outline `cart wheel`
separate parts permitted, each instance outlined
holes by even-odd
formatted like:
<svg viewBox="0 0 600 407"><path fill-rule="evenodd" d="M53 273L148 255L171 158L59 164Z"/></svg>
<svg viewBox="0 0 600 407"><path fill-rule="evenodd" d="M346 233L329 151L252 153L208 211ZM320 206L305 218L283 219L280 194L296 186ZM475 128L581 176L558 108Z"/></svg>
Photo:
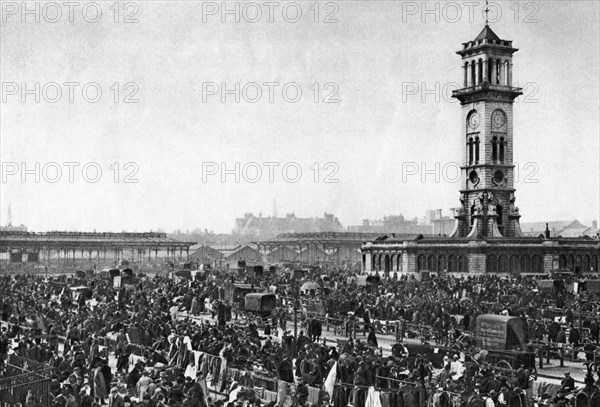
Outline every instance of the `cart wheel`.
<svg viewBox="0 0 600 407"><path fill-rule="evenodd" d="M496 364L497 367L504 368L508 369L513 370L513 368L512 364L508 361L503 359L503 360L498 361Z"/></svg>

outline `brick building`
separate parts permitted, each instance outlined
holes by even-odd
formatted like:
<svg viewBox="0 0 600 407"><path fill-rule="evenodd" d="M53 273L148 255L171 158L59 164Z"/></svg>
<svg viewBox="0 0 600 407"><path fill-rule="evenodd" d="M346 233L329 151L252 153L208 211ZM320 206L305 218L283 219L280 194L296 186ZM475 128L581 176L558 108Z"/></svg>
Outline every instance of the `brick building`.
<svg viewBox="0 0 600 407"><path fill-rule="evenodd" d="M540 273L559 268L585 272L597 272L600 249L600 240L587 236L577 237L553 236L548 227L537 236L526 236L521 229L519 208L515 206L513 151L513 102L523 91L512 85L513 55L517 50L510 41L500 39L487 24L473 41L465 42L457 53L462 57L463 87L453 92L453 96L461 102L461 132L462 142L460 205L454 209L454 226L448 237L429 237L418 235L408 238L383 237L363 244L361 248L363 269L368 272L407 272L421 274L426 272L477 273Z"/></svg>

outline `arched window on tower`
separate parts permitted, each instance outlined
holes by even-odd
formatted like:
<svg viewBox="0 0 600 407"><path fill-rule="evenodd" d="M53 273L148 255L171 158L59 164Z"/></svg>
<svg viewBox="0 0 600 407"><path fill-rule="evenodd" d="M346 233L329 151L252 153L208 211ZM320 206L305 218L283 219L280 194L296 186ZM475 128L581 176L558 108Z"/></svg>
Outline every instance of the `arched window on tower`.
<svg viewBox="0 0 600 407"><path fill-rule="evenodd" d="M473 138L471 137L470 136L467 144L468 146L468 161L470 165L471 163L472 165L474 156L473 155Z"/></svg>
<svg viewBox="0 0 600 407"><path fill-rule="evenodd" d="M471 61L470 68L471 68L470 71L471 76L470 77L470 84L471 86L475 86L476 84L476 63L475 61Z"/></svg>
<svg viewBox="0 0 600 407"><path fill-rule="evenodd" d="M469 86L468 75L469 77L469 63L467 62L465 62L464 67L464 86L465 88Z"/></svg>
<svg viewBox="0 0 600 407"><path fill-rule="evenodd" d="M498 157L497 138L495 135L493 138L492 136L492 161L496 161Z"/></svg>
<svg viewBox="0 0 600 407"><path fill-rule="evenodd" d="M479 161L479 149L480 141L478 136L476 136L475 139L475 163L477 164Z"/></svg>
<svg viewBox="0 0 600 407"><path fill-rule="evenodd" d="M497 213L498 217L497 219L497 223L500 227L503 223L503 209L501 205L497 205L496 208Z"/></svg>
<svg viewBox="0 0 600 407"><path fill-rule="evenodd" d="M471 227L474 223L475 208L475 204L474 203L471 207L471 215L470 219Z"/></svg>
<svg viewBox="0 0 600 407"><path fill-rule="evenodd" d="M477 84L481 84L482 83L483 73L483 63L482 59L479 59L477 65Z"/></svg>
<svg viewBox="0 0 600 407"><path fill-rule="evenodd" d="M493 59L489 59L487 62L487 67L486 65L488 82L493 84L493 75L494 63Z"/></svg>
<svg viewBox="0 0 600 407"><path fill-rule="evenodd" d="M502 68L502 63L500 59L497 59L496 61L495 68L494 83L497 84L501 84L502 79L501 77L502 71L501 66Z"/></svg>
<svg viewBox="0 0 600 407"><path fill-rule="evenodd" d="M511 84L509 82L509 74L510 66L508 61L507 59L504 63L504 72L503 85L507 86L511 86Z"/></svg>
<svg viewBox="0 0 600 407"><path fill-rule="evenodd" d="M505 158L505 141L504 137L500 137L499 146L499 160L502 162L504 162Z"/></svg>

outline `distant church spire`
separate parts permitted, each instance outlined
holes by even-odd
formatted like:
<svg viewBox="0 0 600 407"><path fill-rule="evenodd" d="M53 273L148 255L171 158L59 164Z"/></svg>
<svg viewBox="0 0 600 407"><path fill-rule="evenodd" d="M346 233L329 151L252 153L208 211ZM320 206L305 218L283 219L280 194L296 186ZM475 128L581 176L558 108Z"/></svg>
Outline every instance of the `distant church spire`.
<svg viewBox="0 0 600 407"><path fill-rule="evenodd" d="M276 198L274 198L273 203L273 215L272 213L273 218L276 218L277 217L277 213Z"/></svg>
<svg viewBox="0 0 600 407"><path fill-rule="evenodd" d="M7 220L7 226L10 227L12 226L12 216L10 203L8 207Z"/></svg>

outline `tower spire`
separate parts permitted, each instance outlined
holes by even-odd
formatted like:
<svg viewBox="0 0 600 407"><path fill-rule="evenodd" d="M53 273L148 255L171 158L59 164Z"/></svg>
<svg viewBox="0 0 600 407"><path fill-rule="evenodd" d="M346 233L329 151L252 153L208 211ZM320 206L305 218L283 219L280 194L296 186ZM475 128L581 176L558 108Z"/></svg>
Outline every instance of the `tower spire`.
<svg viewBox="0 0 600 407"><path fill-rule="evenodd" d="M484 9L486 16L485 21L485 25L488 26L489 21L488 17L489 11L489 5L488 0L486 0L486 8Z"/></svg>

